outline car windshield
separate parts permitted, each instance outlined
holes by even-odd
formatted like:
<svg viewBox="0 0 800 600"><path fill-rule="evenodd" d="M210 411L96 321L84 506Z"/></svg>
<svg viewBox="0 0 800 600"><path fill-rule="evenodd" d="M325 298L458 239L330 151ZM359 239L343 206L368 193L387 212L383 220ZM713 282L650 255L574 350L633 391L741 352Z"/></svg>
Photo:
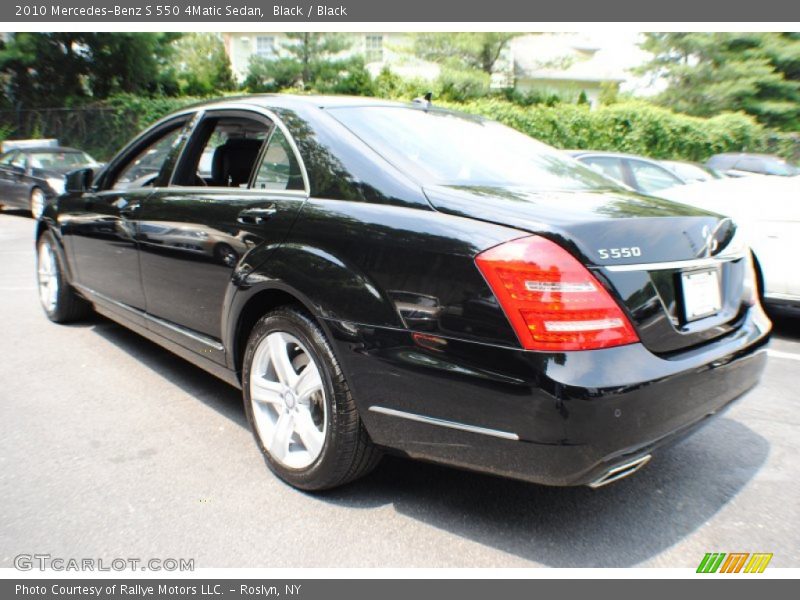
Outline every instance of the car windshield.
<svg viewBox="0 0 800 600"><path fill-rule="evenodd" d="M34 152L30 154L30 166L34 168L53 169L65 169L69 168L95 164L95 162L90 156L83 152L77 151L68 151L66 152Z"/></svg>
<svg viewBox="0 0 800 600"><path fill-rule="evenodd" d="M580 191L606 189L620 189L618 184L548 146L499 123L442 111L400 107L338 107L329 110L338 120L392 164L422 181L444 185L525 187L540 190Z"/></svg>

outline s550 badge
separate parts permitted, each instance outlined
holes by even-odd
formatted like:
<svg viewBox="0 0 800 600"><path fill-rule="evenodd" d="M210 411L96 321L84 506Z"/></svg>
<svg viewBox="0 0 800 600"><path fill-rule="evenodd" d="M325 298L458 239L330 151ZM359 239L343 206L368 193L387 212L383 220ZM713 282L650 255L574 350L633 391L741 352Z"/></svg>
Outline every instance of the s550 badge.
<svg viewBox="0 0 800 600"><path fill-rule="evenodd" d="M635 246L633 247L626 247L602 249L598 249L597 251L601 259L616 259L636 257L640 257L642 254L640 247Z"/></svg>

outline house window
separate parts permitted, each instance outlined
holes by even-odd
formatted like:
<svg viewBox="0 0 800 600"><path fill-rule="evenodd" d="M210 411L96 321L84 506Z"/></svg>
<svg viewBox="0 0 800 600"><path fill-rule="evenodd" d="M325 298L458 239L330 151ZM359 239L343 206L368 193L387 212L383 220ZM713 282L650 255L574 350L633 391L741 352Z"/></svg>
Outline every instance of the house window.
<svg viewBox="0 0 800 600"><path fill-rule="evenodd" d="M275 36L256 36L256 55L266 58L274 57L275 52Z"/></svg>
<svg viewBox="0 0 800 600"><path fill-rule="evenodd" d="M383 35L365 35L365 58L366 62L383 62Z"/></svg>

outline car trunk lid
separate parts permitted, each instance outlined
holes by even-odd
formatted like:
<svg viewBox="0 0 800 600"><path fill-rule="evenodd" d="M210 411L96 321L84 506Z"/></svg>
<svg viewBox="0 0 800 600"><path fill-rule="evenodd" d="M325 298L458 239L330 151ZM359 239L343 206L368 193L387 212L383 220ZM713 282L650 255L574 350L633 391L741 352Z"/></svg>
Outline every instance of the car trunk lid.
<svg viewBox="0 0 800 600"><path fill-rule="evenodd" d="M709 212L659 199L621 191L573 192L545 192L503 187L427 186L425 191L433 207L439 211L503 225L547 237L569 250L607 286L626 309L643 344L654 353L671 354L721 336L739 327L746 309L744 278L748 266L743 247L738 246L735 224L728 218Z"/></svg>

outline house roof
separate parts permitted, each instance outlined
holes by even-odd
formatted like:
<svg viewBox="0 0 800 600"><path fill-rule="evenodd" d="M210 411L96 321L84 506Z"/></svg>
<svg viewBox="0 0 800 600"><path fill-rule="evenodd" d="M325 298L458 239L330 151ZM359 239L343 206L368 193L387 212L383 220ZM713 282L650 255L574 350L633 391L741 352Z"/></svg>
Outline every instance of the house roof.
<svg viewBox="0 0 800 600"><path fill-rule="evenodd" d="M524 79L581 81L586 82L621 82L627 78L618 57L607 51L585 36L577 34L553 34L545 33L521 36L512 40L511 49L513 56L515 77Z"/></svg>

